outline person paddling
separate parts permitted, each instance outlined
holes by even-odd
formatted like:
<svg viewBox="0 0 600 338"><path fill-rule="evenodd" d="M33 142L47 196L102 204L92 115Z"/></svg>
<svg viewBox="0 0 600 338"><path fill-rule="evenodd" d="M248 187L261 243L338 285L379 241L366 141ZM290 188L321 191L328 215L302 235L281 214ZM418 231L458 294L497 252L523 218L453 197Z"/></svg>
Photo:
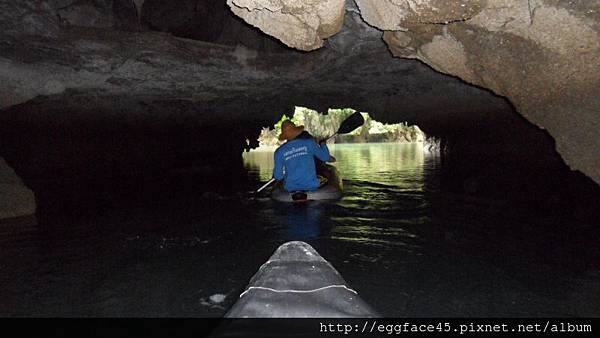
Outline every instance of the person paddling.
<svg viewBox="0 0 600 338"><path fill-rule="evenodd" d="M273 173L273 177L279 181L284 180L284 187L288 192L301 191L313 191L319 188L320 182L316 172L316 167L314 158L324 162L333 162L336 160L330 154L326 144L320 145L317 142L309 133L305 131L303 126L296 126L291 120L284 120L281 125L281 133L279 137L280 142L286 140L284 144L277 148L274 155L274 160L275 164Z"/></svg>

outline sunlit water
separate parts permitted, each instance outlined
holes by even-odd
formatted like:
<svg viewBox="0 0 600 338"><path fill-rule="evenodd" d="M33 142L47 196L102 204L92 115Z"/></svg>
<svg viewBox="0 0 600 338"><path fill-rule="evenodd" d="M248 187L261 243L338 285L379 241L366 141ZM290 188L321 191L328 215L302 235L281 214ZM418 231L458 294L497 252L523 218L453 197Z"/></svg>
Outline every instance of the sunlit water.
<svg viewBox="0 0 600 338"><path fill-rule="evenodd" d="M440 158L418 144L335 145L332 150L344 180L344 198L336 202L312 202L300 205L276 203L269 198L268 190L256 196L250 192L271 178L273 164L272 150L246 153L244 160L249 171L250 185L231 193L207 193L188 187L181 193L159 194L140 187L140 204L109 204L89 210L77 210L40 216L40 229L1 235L0 315L8 316L221 316L236 299L258 268L280 244L290 240L303 240L314 246L364 299L385 316L504 316L600 316L600 275L597 257L583 246L594 245L585 233L556 232L569 221L525 213L503 200L487 200L447 193L439 189ZM224 302L214 302L209 297L216 294L226 295Z"/></svg>

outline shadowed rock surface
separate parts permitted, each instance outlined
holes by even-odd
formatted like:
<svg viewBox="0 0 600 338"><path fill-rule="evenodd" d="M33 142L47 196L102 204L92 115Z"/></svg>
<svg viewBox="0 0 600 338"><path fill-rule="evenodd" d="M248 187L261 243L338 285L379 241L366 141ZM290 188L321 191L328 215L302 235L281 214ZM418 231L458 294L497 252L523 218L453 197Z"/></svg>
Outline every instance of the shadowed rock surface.
<svg viewBox="0 0 600 338"><path fill-rule="evenodd" d="M33 192L23 184L22 180L15 174L14 170L7 165L4 159L0 158L0 219L21 217L35 214L36 209L35 198Z"/></svg>

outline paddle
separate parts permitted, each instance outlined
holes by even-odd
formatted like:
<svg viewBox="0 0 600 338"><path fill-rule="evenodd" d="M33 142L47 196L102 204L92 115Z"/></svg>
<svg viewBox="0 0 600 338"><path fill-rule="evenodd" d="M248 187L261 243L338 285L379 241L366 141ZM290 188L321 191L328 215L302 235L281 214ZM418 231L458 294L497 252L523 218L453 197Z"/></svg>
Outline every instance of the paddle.
<svg viewBox="0 0 600 338"><path fill-rule="evenodd" d="M344 120L339 127L337 132L323 140L319 142L321 144L325 142L339 134L346 134L351 132L364 124L364 118L360 112L355 112Z"/></svg>
<svg viewBox="0 0 600 338"><path fill-rule="evenodd" d="M256 191L255 193L258 193L264 189L276 180L277 179L273 178L270 180L265 184L257 190Z"/></svg>
<svg viewBox="0 0 600 338"><path fill-rule="evenodd" d="M319 141L319 145L339 134L347 134L360 127L364 124L364 118L360 112L355 112L344 120L340 125L337 132L323 140ZM274 182L276 178L273 178L270 180L256 191L255 193L258 193Z"/></svg>

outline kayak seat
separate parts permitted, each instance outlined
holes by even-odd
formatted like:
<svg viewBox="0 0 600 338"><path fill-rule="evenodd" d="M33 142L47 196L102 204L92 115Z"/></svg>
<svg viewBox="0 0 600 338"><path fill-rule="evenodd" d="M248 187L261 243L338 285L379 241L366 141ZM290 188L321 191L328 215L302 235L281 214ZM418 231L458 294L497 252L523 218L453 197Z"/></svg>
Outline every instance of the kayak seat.
<svg viewBox="0 0 600 338"><path fill-rule="evenodd" d="M304 191L296 191L292 193L292 200L295 201L299 202L302 201L306 201L308 198L308 196L306 192Z"/></svg>

